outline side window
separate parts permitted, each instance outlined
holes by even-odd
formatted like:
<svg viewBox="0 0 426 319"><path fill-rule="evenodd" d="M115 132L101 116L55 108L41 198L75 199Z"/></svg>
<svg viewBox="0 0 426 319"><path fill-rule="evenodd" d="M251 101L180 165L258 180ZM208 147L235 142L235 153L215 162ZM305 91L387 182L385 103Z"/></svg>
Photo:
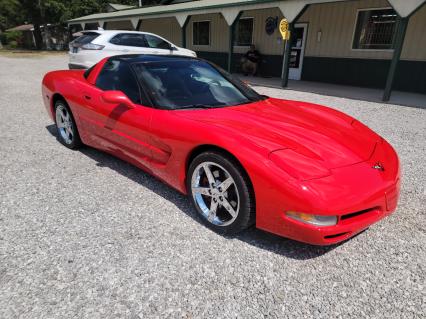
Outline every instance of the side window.
<svg viewBox="0 0 426 319"><path fill-rule="evenodd" d="M145 38L148 45L148 47L152 48L161 49L170 49L171 47L169 43L155 36L147 34L145 34Z"/></svg>
<svg viewBox="0 0 426 319"><path fill-rule="evenodd" d="M119 34L118 34L111 39L110 43L117 45L125 46L140 47L147 47L147 44L145 40L143 35L139 34L123 33Z"/></svg>
<svg viewBox="0 0 426 319"><path fill-rule="evenodd" d="M397 22L397 14L395 10L391 9L373 9L369 10L360 10L358 13L352 49L375 50L388 50L393 48L393 43Z"/></svg>
<svg viewBox="0 0 426 319"><path fill-rule="evenodd" d="M121 91L128 96L130 100L138 104L142 104L141 101L139 87L137 81L132 72L128 64L119 60L108 60L105 64L96 81L96 86L102 90L106 91L111 90L116 90Z"/></svg>

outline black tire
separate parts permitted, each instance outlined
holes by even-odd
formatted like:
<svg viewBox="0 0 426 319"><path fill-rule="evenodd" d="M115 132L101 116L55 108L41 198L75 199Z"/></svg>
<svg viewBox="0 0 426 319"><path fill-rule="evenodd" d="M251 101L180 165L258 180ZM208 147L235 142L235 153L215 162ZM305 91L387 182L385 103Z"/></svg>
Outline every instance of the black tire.
<svg viewBox="0 0 426 319"><path fill-rule="evenodd" d="M234 235L246 229L255 223L255 203L254 196L251 184L247 174L242 167L239 162L229 155L224 152L216 151L207 151L195 157L188 168L186 184L189 198L205 224L211 229L221 234ZM212 163L217 164L224 168L233 179L233 184L234 193L238 192L239 205L236 217L229 225L219 225L215 224L208 219L205 212L202 210L194 197L192 186L192 182L194 171L198 169L204 163ZM219 204L218 209L225 209L226 204ZM211 197L202 195L208 201ZM227 204L231 203L230 200Z"/></svg>
<svg viewBox="0 0 426 319"><path fill-rule="evenodd" d="M55 122L57 130L57 137L60 143L70 149L76 149L80 148L83 144L82 144L75 120L71 111L67 103L63 100L56 100L54 109L55 111L54 117L55 115ZM73 133L72 139L67 140L64 136L58 124L58 114L57 116L58 109L62 109L61 108L65 110L68 115L69 113L70 121L70 127Z"/></svg>

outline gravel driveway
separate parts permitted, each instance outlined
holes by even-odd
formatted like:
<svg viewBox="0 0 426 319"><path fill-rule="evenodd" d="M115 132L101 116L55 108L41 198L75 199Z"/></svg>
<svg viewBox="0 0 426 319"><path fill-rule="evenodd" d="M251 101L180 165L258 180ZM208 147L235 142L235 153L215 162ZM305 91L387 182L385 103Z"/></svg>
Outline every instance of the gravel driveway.
<svg viewBox="0 0 426 319"><path fill-rule="evenodd" d="M0 156L0 318L237 318L301 318L364 317L421 318L426 312L425 274L426 250L425 204L426 200L426 110L331 97L291 91L256 87L259 92L273 96L326 104L357 117L390 141L398 151L403 165L403 187L399 208L395 214L341 245L325 248L306 245L252 229L235 238L229 238L218 235L203 226L186 198L145 173L128 164L94 149L69 150L56 142L54 128L42 105L40 87L42 77L47 71L67 67L66 56L13 58L0 56Z"/></svg>

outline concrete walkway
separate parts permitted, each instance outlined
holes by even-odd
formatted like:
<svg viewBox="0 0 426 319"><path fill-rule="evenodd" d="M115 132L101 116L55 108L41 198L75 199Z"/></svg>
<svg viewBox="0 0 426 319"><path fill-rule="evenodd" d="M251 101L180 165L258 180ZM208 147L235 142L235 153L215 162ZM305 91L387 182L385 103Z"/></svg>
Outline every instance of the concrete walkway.
<svg viewBox="0 0 426 319"><path fill-rule="evenodd" d="M331 84L327 83L289 80L289 85L286 89L290 90L315 93L324 95L333 96L366 101L383 103L382 99L383 93L383 89L377 89ZM393 104L405 106L424 108L426 109L426 95L408 92L397 91L393 91L389 104ZM254 77L250 76L238 75L240 79L254 86L263 86L275 88L281 88L281 79L279 78Z"/></svg>

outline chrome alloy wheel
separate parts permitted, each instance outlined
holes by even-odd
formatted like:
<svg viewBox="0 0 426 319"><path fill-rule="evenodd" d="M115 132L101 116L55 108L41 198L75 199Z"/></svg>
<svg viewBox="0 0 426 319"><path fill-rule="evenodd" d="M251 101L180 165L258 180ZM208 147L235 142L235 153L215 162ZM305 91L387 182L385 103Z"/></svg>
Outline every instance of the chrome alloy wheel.
<svg viewBox="0 0 426 319"><path fill-rule="evenodd" d="M192 175L191 184L192 195L196 204L204 217L211 223L218 226L226 226L232 224L237 217L240 207L240 199L236 183L228 171L220 165L212 162L203 162L196 167Z"/></svg>
<svg viewBox="0 0 426 319"><path fill-rule="evenodd" d="M58 104L56 108L56 124L61 137L66 144L72 144L75 135L73 122L70 114L66 108L62 104Z"/></svg>

